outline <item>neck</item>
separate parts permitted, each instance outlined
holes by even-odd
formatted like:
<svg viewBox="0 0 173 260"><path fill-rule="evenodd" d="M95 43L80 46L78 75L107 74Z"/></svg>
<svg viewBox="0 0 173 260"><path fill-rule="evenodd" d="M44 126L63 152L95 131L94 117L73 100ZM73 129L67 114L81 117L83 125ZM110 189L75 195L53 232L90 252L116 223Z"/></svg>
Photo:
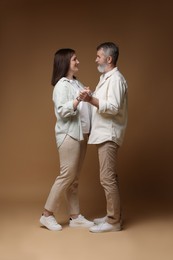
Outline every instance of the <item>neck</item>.
<svg viewBox="0 0 173 260"><path fill-rule="evenodd" d="M116 66L110 65L111 66L107 66L105 69L104 73L106 73L114 69Z"/></svg>
<svg viewBox="0 0 173 260"><path fill-rule="evenodd" d="M74 79L74 75L70 73L68 73L66 77L70 80L73 80Z"/></svg>
<svg viewBox="0 0 173 260"><path fill-rule="evenodd" d="M66 76L67 79L72 80L74 79L73 76Z"/></svg>
<svg viewBox="0 0 173 260"><path fill-rule="evenodd" d="M115 66L111 64L110 65L106 67L105 72L106 73L110 71L116 67L117 66Z"/></svg>

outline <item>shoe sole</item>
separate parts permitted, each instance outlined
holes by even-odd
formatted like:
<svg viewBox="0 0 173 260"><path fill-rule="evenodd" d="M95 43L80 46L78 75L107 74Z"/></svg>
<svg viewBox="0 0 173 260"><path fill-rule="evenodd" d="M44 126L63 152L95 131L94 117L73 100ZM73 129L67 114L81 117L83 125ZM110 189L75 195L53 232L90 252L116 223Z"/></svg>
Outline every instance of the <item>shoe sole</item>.
<svg viewBox="0 0 173 260"><path fill-rule="evenodd" d="M121 229L114 229L110 230L96 230L98 231L88 230L92 233L99 233L112 232L118 232L123 230Z"/></svg>
<svg viewBox="0 0 173 260"><path fill-rule="evenodd" d="M122 227L115 227L109 230L100 230L102 229L95 230L89 229L90 232L94 233L98 233L111 232L117 232L122 231Z"/></svg>
<svg viewBox="0 0 173 260"><path fill-rule="evenodd" d="M69 224L69 227L76 228L89 228L93 226L94 226L94 222L93 225L89 225L77 224Z"/></svg>

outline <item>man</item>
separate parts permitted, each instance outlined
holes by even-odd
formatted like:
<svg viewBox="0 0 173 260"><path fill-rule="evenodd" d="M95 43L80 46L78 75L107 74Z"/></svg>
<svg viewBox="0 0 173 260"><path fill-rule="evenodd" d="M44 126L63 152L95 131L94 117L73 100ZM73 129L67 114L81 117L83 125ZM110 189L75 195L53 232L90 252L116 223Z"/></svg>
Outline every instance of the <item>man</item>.
<svg viewBox="0 0 173 260"><path fill-rule="evenodd" d="M107 216L100 218L94 220L95 225L89 229L92 232L96 232L117 231L121 230L121 221L120 199L118 183L117 168L117 153L119 148L122 144L127 123L127 84L125 79L116 66L119 54L119 49L113 42L107 42L100 44L97 48L97 55L96 62L98 65L98 70L102 75L94 93L92 95L89 88L80 93L80 99L84 101L89 102L92 106L92 126L88 144L96 144L98 152L100 171L100 181L105 193L107 208Z"/></svg>

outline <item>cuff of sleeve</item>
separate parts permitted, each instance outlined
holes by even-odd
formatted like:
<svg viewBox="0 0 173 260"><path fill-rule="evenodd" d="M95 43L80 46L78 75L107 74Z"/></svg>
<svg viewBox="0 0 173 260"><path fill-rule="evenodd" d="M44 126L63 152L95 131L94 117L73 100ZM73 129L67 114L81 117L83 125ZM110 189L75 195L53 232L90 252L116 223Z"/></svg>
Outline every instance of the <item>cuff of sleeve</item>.
<svg viewBox="0 0 173 260"><path fill-rule="evenodd" d="M102 113L106 111L107 107L107 102L99 99L99 113Z"/></svg>

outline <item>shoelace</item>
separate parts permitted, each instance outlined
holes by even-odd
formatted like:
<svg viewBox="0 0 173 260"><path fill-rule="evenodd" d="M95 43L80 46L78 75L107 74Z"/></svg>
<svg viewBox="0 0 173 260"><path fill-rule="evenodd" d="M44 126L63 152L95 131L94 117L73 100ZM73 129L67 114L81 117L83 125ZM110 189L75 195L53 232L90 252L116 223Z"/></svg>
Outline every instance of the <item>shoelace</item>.
<svg viewBox="0 0 173 260"><path fill-rule="evenodd" d="M52 224L58 225L57 224L57 223L54 217L53 216L49 216L49 220L51 223Z"/></svg>
<svg viewBox="0 0 173 260"><path fill-rule="evenodd" d="M84 216L80 215L79 215L77 219L82 220L84 220Z"/></svg>
<svg viewBox="0 0 173 260"><path fill-rule="evenodd" d="M72 220L76 221L81 222L85 220L84 216L82 216L81 214L75 219L70 218L70 220Z"/></svg>

